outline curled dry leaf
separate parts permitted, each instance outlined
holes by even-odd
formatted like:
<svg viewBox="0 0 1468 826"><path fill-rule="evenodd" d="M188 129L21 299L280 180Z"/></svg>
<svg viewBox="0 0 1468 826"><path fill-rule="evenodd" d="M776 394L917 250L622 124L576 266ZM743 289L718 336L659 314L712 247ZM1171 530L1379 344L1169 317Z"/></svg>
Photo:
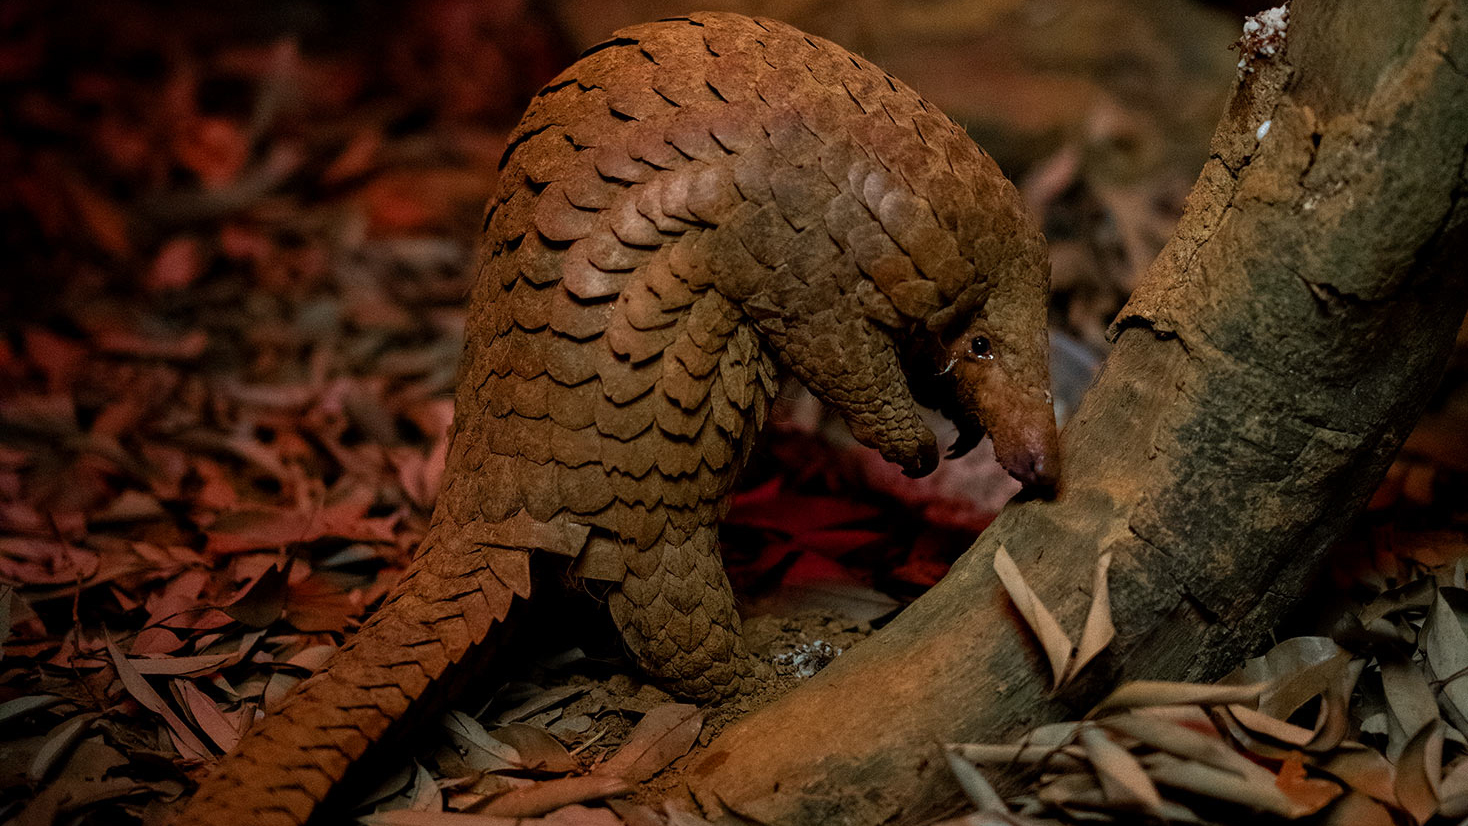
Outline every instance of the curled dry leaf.
<svg viewBox="0 0 1468 826"><path fill-rule="evenodd" d="M1350 729L1348 710L1353 689L1365 664L1328 637L1305 636L1287 639L1279 643L1263 656L1249 660L1243 666L1221 682L1233 684L1268 681L1270 685L1260 698L1257 710L1268 717L1283 721L1316 697L1321 697L1320 711L1309 738L1304 742L1295 742L1297 734L1293 732L1279 739L1312 752L1328 751L1340 743ZM1261 726L1270 726L1266 719L1256 718ZM1255 732L1270 733L1251 726Z"/></svg>
<svg viewBox="0 0 1468 826"><path fill-rule="evenodd" d="M1026 623L1038 639L1050 663L1052 676L1052 687L1058 688L1067 676L1074 646L1053 616L1027 583L1002 544L996 552L993 564L994 569L1010 598Z"/></svg>
<svg viewBox="0 0 1468 826"><path fill-rule="evenodd" d="M1398 760L1409 743L1409 739L1423 731L1426 726L1439 720L1439 711L1435 695L1426 677L1414 663L1402 656L1381 661L1381 678L1391 725L1388 730L1390 735L1386 755L1389 760Z"/></svg>
<svg viewBox="0 0 1468 826"><path fill-rule="evenodd" d="M1402 752L1397 764L1395 791L1401 807L1419 823L1424 823L1438 809L1442 771L1443 734L1441 721L1431 720L1415 733Z"/></svg>
<svg viewBox="0 0 1468 826"><path fill-rule="evenodd" d="M1308 701L1335 688L1338 679L1352 659L1352 654L1328 637L1304 636L1287 639L1279 643L1263 656L1247 661L1232 677L1222 682L1270 682L1270 686L1260 698L1259 711L1284 720Z"/></svg>
<svg viewBox="0 0 1468 826"><path fill-rule="evenodd" d="M1418 578L1398 587L1384 591L1359 613L1358 617L1363 626L1371 626L1373 622L1404 612L1411 611L1429 606L1435 598L1435 590L1430 580Z"/></svg>
<svg viewBox="0 0 1468 826"><path fill-rule="evenodd" d="M1009 810L1003 800L984 776L974 765L951 749L944 749L945 758L956 781L969 799L977 808L980 814L1008 814Z"/></svg>
<svg viewBox="0 0 1468 826"><path fill-rule="evenodd" d="M1438 815L1445 818L1459 818L1468 817L1468 757L1461 757L1446 771L1439 786L1440 801Z"/></svg>
<svg viewBox="0 0 1468 826"><path fill-rule="evenodd" d="M1220 711L1230 716L1244 729L1251 733L1265 735L1290 746L1298 748L1306 746L1314 738L1314 732L1241 705L1234 704L1223 707Z"/></svg>
<svg viewBox="0 0 1468 826"><path fill-rule="evenodd" d="M1085 666L1110 644L1115 634L1109 602L1108 574L1113 555L1108 551L1099 556L1093 578L1092 599L1079 647L1074 646L1047 608L1028 585L1002 545L995 554L994 569L1019 612L1039 640L1051 665L1052 687L1057 689L1075 678Z"/></svg>
<svg viewBox="0 0 1468 826"><path fill-rule="evenodd" d="M1255 702L1268 686L1264 683L1241 685L1209 685L1190 683L1142 680L1124 683L1105 698L1087 716L1095 717L1111 711L1134 708L1174 705L1220 705Z"/></svg>

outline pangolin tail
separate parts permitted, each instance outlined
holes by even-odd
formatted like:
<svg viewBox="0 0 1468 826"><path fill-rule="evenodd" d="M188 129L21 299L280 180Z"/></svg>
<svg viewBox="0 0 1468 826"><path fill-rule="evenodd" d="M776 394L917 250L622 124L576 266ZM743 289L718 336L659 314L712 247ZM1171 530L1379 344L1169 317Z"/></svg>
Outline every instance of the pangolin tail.
<svg viewBox="0 0 1468 826"><path fill-rule="evenodd" d="M299 684L276 711L258 723L216 767L175 822L175 826L298 826L307 822L351 768L373 748L400 735L408 721L416 719L455 683L471 674L504 637L505 620L513 604L530 596L529 553L524 550L476 545L450 524L440 524L427 535L409 568L380 609L315 675Z"/></svg>

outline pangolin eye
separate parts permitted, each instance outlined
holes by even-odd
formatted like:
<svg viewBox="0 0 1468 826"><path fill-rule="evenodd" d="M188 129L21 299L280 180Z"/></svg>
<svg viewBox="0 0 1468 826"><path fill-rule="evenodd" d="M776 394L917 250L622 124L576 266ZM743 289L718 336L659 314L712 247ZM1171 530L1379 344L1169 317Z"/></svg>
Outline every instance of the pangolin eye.
<svg viewBox="0 0 1468 826"><path fill-rule="evenodd" d="M974 356L984 359L992 358L993 355L991 342L987 337L981 336L977 336L971 339L970 345L971 351Z"/></svg>

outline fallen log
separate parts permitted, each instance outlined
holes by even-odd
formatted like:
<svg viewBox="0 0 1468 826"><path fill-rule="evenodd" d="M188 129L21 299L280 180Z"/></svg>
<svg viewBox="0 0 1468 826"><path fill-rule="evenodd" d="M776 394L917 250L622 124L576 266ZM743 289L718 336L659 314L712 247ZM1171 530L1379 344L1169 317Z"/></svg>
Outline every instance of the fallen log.
<svg viewBox="0 0 1468 826"><path fill-rule="evenodd" d="M1406 0L1386 6L1364 0L1300 0L1290 6L1288 32L1257 31L1243 41L1240 76L1180 225L1113 326L1114 350L1063 436L1060 497L1010 506L944 578L877 635L838 659L813 681L728 728L687 770L686 787L707 814L727 812L775 824L909 823L951 809L958 793L939 750L944 741L1002 741L1041 723L1079 715L1121 679L1211 680L1257 650L1306 591L1326 552L1361 509L1419 415L1439 377L1468 302L1468 201L1468 0ZM991 567L1001 545L1066 629L1080 629L1089 605L1092 572L1101 553L1113 554L1109 585L1117 638L1070 686L1052 693L1045 657L1011 605Z"/></svg>

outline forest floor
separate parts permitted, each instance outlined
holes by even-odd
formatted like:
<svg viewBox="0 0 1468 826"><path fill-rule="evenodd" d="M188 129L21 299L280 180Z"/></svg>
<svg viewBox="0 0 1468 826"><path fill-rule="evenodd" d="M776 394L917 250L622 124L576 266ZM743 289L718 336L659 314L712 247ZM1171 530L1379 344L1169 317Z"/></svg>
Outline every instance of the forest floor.
<svg viewBox="0 0 1468 826"><path fill-rule="evenodd" d="M473 249L506 134L537 88L575 58L578 4L564 2L560 19L526 2L373 3L347 21L309 4L266 4L275 15L207 15L184 4L0 5L0 227L11 268L0 284L0 817L22 825L160 823L247 726L330 654L390 588L424 532L441 476ZM1468 628L1468 341L1463 338L1439 395L1317 588L1317 600L1278 635L1332 635L1340 643L1295 644L1247 674L1276 680L1333 658L1350 678L1347 733L1385 759L1327 788L1292 755L1312 743L1251 718L1204 718L1304 804L1279 815L1337 819L1360 796L1422 823L1440 801L1467 794L1466 727L1468 649L1440 651L1448 619ZM851 442L808 398L791 389L741 486L722 536L752 644L791 685L811 675L938 580L1016 488L989 456L975 455L915 484ZM448 811L548 813L546 823L647 823L654 814L600 786L563 809L568 777L652 778L742 708L698 712L639 680L591 599L522 647L504 679L459 703L363 804L376 824L452 824ZM1098 97L1075 123L991 120L976 130L1012 152L996 154L1044 219L1055 266L1055 378L1064 414L1105 354L1104 328L1167 235L1203 154L1141 103ZM1038 779L1021 804L1053 818L1097 806L1060 770ZM1182 110L1206 138L1228 76L1192 80ZM1317 735L1330 713L1308 695L1282 714ZM1008 82L1060 89L1015 55ZM962 99L954 77L930 77L935 99ZM1210 818L1206 791L1189 789L1180 803ZM1052 93L1055 113L1074 109L1068 87ZM1022 136L1048 129L1044 152Z"/></svg>

